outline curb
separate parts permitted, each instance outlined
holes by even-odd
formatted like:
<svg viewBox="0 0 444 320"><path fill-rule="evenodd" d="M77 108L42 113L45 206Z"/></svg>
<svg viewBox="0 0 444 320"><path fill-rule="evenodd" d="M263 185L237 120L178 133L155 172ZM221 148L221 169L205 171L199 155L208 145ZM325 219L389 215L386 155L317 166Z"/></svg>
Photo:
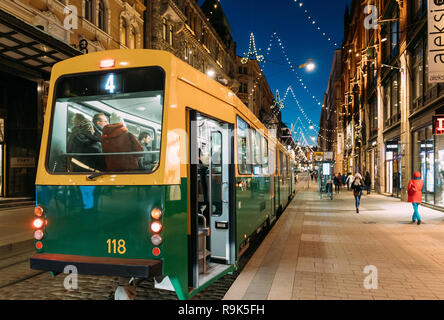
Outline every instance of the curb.
<svg viewBox="0 0 444 320"><path fill-rule="evenodd" d="M21 241L14 243L8 244L0 246L0 258L5 258L14 254L29 251L33 249L34 247L34 239L29 239Z"/></svg>

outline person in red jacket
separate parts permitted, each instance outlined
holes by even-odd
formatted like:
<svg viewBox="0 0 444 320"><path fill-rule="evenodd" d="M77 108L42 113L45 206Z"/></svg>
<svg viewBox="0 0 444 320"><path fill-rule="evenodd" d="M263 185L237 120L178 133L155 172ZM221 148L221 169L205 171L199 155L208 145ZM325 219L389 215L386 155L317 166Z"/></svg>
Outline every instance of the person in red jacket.
<svg viewBox="0 0 444 320"><path fill-rule="evenodd" d="M413 206L414 211L412 219L413 224L416 220L419 226L421 223L421 217L420 217L418 209L419 205L422 201L422 190L424 183L422 179L421 180L421 176L420 172L414 172L413 177L409 182L408 187L408 202L411 202Z"/></svg>
<svg viewBox="0 0 444 320"><path fill-rule="evenodd" d="M112 113L110 119L110 123L103 128L102 135L102 149L104 153L114 153L139 152L144 150L137 138L125 127L124 122L120 116L115 113ZM138 155L127 155L105 155L106 171L110 172L133 171L140 169L138 159Z"/></svg>

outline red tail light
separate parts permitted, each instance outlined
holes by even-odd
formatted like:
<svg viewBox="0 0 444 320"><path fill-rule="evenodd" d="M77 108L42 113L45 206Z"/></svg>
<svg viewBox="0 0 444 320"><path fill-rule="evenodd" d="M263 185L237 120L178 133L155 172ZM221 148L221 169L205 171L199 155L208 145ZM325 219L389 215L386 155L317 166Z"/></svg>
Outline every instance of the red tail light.
<svg viewBox="0 0 444 320"><path fill-rule="evenodd" d="M151 231L155 233L159 233L162 229L162 224L158 221L154 221L151 225Z"/></svg>
<svg viewBox="0 0 444 320"><path fill-rule="evenodd" d="M40 218L36 218L33 222L33 224L34 228L39 229L43 227L44 225L44 220Z"/></svg>
<svg viewBox="0 0 444 320"><path fill-rule="evenodd" d="M43 243L41 241L37 241L35 245L36 249L41 250L43 246Z"/></svg>
<svg viewBox="0 0 444 320"><path fill-rule="evenodd" d="M152 252L154 256L159 256L160 254L160 249L156 247L157 248L153 248Z"/></svg>

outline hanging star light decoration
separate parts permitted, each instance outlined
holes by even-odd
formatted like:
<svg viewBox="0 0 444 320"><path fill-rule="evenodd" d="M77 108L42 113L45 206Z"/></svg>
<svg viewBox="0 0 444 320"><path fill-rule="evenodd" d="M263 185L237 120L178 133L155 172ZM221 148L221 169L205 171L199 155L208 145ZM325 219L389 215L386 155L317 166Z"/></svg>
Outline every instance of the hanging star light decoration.
<svg viewBox="0 0 444 320"><path fill-rule="evenodd" d="M280 110L285 108L285 107L283 99L281 99L279 95L279 91L277 90L276 90L276 99L274 99L274 102L272 106L271 105L271 109L275 109L278 105L279 109Z"/></svg>
<svg viewBox="0 0 444 320"><path fill-rule="evenodd" d="M250 40L249 49L248 53L244 53L244 57L240 59L242 64L246 64L251 57L255 57L256 61L260 63L265 61L265 59L264 55L258 53L262 50L261 49L257 50L256 48L254 35L252 32L250 35Z"/></svg>

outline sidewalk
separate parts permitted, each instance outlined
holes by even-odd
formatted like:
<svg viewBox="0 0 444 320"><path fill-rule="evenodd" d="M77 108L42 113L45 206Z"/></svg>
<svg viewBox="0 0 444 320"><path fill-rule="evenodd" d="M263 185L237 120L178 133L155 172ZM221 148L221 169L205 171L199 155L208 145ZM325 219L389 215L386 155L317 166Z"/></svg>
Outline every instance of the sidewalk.
<svg viewBox="0 0 444 320"><path fill-rule="evenodd" d="M333 299L444 299L444 213L421 206L420 213L424 223L420 225L411 224L412 208L410 203L402 202L398 199L374 194L369 196L364 194L361 201L360 214L356 214L352 192L344 190L332 200L325 198L320 200L316 185L310 182L311 187L307 188L307 181L299 181L298 186L299 190L294 199L263 242L225 296L227 300L242 299L246 300ZM370 274L378 289L365 289L364 282ZM366 266L373 266L377 269L369 273L363 273Z"/></svg>

